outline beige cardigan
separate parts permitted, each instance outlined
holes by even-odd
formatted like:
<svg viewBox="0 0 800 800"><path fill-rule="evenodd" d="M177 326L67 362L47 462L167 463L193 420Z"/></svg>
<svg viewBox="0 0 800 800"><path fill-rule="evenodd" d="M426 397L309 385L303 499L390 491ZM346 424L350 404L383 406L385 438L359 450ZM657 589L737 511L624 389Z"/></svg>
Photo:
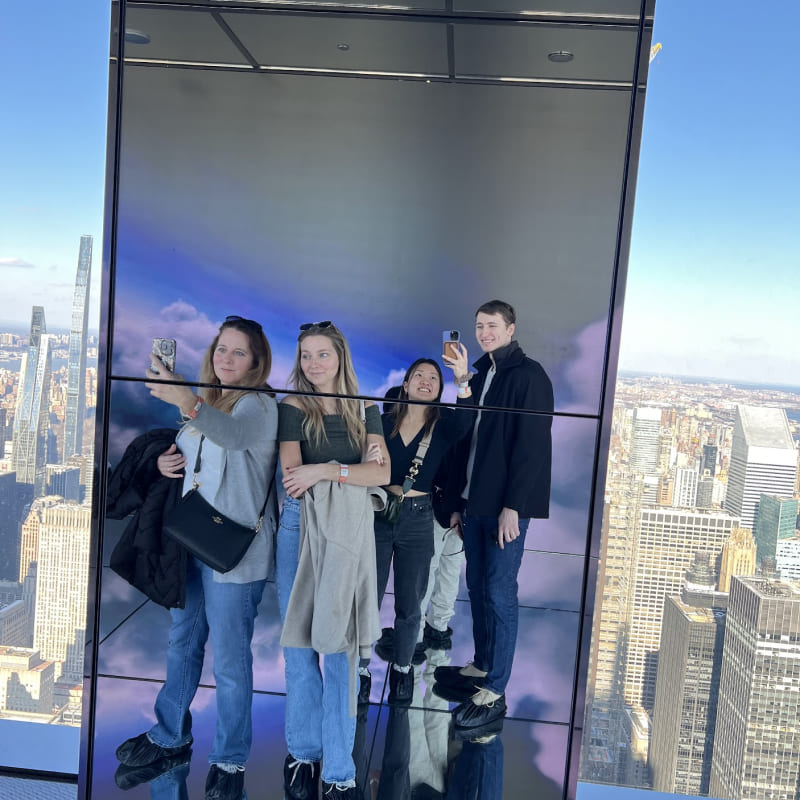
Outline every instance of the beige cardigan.
<svg viewBox="0 0 800 800"><path fill-rule="evenodd" d="M357 690L357 664L359 655L370 657L372 646L381 633L377 595L376 558L374 532L374 511L385 507L386 495L382 488L321 481L302 495L298 565L286 613L281 640L281 646L311 648L322 654L346 652L351 665L350 714L355 715Z"/></svg>

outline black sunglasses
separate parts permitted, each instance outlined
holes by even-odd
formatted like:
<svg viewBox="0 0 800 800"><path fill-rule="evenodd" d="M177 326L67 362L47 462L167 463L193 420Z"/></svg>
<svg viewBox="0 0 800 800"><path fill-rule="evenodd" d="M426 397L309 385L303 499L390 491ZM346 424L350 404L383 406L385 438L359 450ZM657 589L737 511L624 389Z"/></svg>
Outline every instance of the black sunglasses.
<svg viewBox="0 0 800 800"><path fill-rule="evenodd" d="M263 329L260 323L254 320L237 315L228 315L225 319L223 324L233 323L237 322L255 329L258 333L263 333Z"/></svg>
<svg viewBox="0 0 800 800"><path fill-rule="evenodd" d="M325 329L333 326L333 322L329 320L324 321L311 323L311 322L302 324L299 326L299 330L304 332L309 330L313 328Z"/></svg>

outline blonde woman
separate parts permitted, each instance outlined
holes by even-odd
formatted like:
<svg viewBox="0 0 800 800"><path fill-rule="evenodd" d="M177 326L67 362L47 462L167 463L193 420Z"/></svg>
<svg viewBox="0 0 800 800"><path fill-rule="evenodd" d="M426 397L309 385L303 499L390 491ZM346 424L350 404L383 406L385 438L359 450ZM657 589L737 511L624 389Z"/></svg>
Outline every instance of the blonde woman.
<svg viewBox="0 0 800 800"><path fill-rule="evenodd" d="M279 406L279 440L283 483L287 493L278 530L276 576L281 614L285 621L283 639L289 635L287 613L294 592L309 596L313 589L304 585L295 586L301 535L301 498L313 487L324 482L361 487L379 486L388 482L390 470L378 407L349 397L357 396L358 386L347 341L339 329L329 321L302 325L290 384L301 394L287 396ZM285 647L287 699L286 728L288 755L284 769L284 792L288 799L318 797L318 781L321 775L325 800L342 800L356 797L355 770L352 754L356 723L350 700L357 667L344 651L321 655L311 647ZM377 600L374 584L371 589L377 619ZM351 531L341 531L342 536L349 536ZM374 576L374 550L371 564Z"/></svg>

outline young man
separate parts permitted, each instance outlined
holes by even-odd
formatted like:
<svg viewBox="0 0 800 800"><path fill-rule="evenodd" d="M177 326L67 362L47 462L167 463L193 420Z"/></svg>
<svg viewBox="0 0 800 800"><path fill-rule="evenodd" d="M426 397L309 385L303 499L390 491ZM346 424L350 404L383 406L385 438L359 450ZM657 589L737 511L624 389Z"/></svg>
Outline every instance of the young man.
<svg viewBox="0 0 800 800"><path fill-rule="evenodd" d="M553 395L551 383L541 364L527 357L513 338L516 316L512 305L495 299L482 305L476 312L475 325L476 338L484 354L474 365L477 371L469 384L480 405L472 435L464 439L460 457L462 463L465 507L462 522L467 581L473 620L474 660L464 667L441 667L436 670L436 694L462 703L453 712L457 729L499 729L506 711L504 693L510 676L516 642L518 621L517 577L524 548L525 535L531 518L547 518L549 513ZM464 386L471 376L456 376L457 381Z"/></svg>

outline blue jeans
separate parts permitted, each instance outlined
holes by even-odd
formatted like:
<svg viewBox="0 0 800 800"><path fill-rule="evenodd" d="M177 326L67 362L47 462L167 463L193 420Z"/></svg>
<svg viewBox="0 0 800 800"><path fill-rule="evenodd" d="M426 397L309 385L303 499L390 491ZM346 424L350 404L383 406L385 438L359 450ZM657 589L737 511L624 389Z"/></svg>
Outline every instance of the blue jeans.
<svg viewBox="0 0 800 800"><path fill-rule="evenodd" d="M251 643L257 609L267 581L263 580L240 584L215 582L212 568L190 557L188 561L185 609L170 609L172 622L169 633L166 680L156 699L155 708L157 723L149 732L149 737L154 743L167 748L180 746L191 741L191 716L189 708L200 681L206 642L210 634L214 652L214 673L216 685L217 718L214 742L208 759L210 764L246 765L252 742L252 693L253 683Z"/></svg>
<svg viewBox="0 0 800 800"><path fill-rule="evenodd" d="M286 738L288 751L296 759L312 762L322 761L322 779L329 783L347 783L355 780L355 766L352 756L357 718L349 715L350 686L355 683L356 677L351 672L346 653L326 654L320 669L320 654L310 648L296 648L288 647L284 649L286 689ZM300 501L287 496L284 504L277 535L276 558L276 580L281 618L285 617L298 565L300 530Z"/></svg>
<svg viewBox="0 0 800 800"><path fill-rule="evenodd" d="M494 516L470 516L468 504L463 523L463 537L466 560L466 579L473 621L473 633L475 648L474 665L487 672L482 687L503 695L510 677L516 643L518 624L518 588L517 577L521 562L529 519L519 519L520 536L500 549L497 543L498 518Z"/></svg>
<svg viewBox="0 0 800 800"><path fill-rule="evenodd" d="M431 560L434 553L433 516L430 496L406 498L402 504L399 519L394 523L388 523L376 516L375 525L378 592L378 601L380 606L386 589L391 564L394 560L394 607L395 611L394 634L395 663L402 667L410 665L419 633L421 617L421 603L425 595L428 584Z"/></svg>

